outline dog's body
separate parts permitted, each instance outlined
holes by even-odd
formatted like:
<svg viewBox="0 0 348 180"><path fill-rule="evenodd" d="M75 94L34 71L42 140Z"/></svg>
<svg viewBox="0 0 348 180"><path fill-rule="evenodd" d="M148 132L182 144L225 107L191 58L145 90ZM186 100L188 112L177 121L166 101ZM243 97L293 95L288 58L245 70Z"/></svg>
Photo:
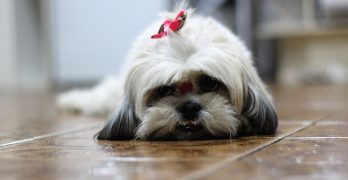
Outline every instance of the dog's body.
<svg viewBox="0 0 348 180"><path fill-rule="evenodd" d="M161 22L154 23L139 36L129 54L126 76L112 80L116 83L105 89L99 86L100 91L91 92L90 96L101 96L97 93L103 93L104 105L100 105L103 109L93 108L81 108L88 112L102 112L110 110L112 102L122 98L120 105L116 107L108 122L98 135L99 139L113 140L138 138L149 140L158 139L189 140L231 137L246 133L261 134L274 134L277 127L277 116L270 96L264 86L252 64L251 55L242 42L232 33L213 19L196 16L188 16L184 26L177 32L169 32L168 36L157 39L149 38L157 31ZM70 101L72 94L61 97L61 105L66 107L70 103L70 107L74 107L74 102ZM173 18L173 13L168 15ZM79 92L74 95L78 97ZM120 90L121 86L124 91Z"/></svg>

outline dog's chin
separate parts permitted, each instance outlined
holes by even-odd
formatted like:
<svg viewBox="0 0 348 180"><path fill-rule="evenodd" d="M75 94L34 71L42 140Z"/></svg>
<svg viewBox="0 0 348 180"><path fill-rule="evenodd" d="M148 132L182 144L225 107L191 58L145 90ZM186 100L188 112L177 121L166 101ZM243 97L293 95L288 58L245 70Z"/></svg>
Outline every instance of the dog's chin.
<svg viewBox="0 0 348 180"><path fill-rule="evenodd" d="M228 133L224 134L217 135L213 135L206 130L204 126L205 125L199 124L195 125L177 125L176 131L172 132L168 132L167 134L163 134L159 136L154 133L143 139L146 140L151 140L155 141L159 140L178 141L190 141L205 140L220 139L231 138Z"/></svg>
<svg viewBox="0 0 348 180"><path fill-rule="evenodd" d="M152 129L147 131L146 135L140 135L139 134L138 139L149 140L202 140L207 139L211 137L211 135L206 131L204 126L200 120L179 120L178 122L173 125L173 127L167 126L156 129Z"/></svg>
<svg viewBox="0 0 348 180"><path fill-rule="evenodd" d="M179 124L176 126L176 130L172 132L168 132L167 134L156 135L156 132L153 133L147 137L146 136L146 140L170 140L168 141L177 140L188 140L186 141L202 140L213 139L213 136L207 132L204 128L202 124L192 125L194 124L187 125Z"/></svg>
<svg viewBox="0 0 348 180"><path fill-rule="evenodd" d="M181 120L177 122L175 126L175 130L173 132L163 136L162 139L173 140L202 140L206 139L211 138L211 135L206 131L204 126L201 120L187 120L183 121Z"/></svg>

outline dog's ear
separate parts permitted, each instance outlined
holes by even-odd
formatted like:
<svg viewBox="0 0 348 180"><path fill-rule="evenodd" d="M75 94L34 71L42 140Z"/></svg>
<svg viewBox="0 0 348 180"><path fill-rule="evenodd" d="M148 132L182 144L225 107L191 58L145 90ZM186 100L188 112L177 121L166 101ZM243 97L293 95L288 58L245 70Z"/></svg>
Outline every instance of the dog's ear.
<svg viewBox="0 0 348 180"><path fill-rule="evenodd" d="M100 132L96 135L98 140L126 140L133 139L135 134L135 131L139 123L139 121L135 113L134 108L134 107L130 102L128 98L125 98L120 106L113 112L109 118L107 123Z"/></svg>
<svg viewBox="0 0 348 180"><path fill-rule="evenodd" d="M265 89L261 89L257 86L249 84L247 89L245 93L245 103L243 106L243 115L248 119L250 124L252 128L252 133L263 135L269 135L275 133L278 125L278 118L273 104L270 97L267 93ZM260 88L264 88L262 84Z"/></svg>

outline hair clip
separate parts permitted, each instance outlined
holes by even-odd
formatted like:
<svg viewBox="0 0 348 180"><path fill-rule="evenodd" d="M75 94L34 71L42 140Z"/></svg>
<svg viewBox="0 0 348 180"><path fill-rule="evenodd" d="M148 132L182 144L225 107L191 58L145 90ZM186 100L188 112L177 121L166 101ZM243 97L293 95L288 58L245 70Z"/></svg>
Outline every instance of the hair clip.
<svg viewBox="0 0 348 180"><path fill-rule="evenodd" d="M175 32L176 31L180 30L183 26L185 22L187 15L187 14L186 10L181 10L183 11L180 11L174 20L165 20L162 25L161 25L159 30L158 33L150 37L153 39L158 39L168 35L168 31L170 30Z"/></svg>

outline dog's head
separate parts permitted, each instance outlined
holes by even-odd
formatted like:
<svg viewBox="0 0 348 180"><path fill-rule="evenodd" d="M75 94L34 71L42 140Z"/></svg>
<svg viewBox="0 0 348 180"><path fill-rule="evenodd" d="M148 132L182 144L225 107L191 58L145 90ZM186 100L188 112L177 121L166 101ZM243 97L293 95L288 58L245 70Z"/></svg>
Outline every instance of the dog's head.
<svg viewBox="0 0 348 180"><path fill-rule="evenodd" d="M241 133L272 134L277 130L277 118L271 98L253 67L250 53L239 39L225 28L210 18L192 17L179 32L169 32L168 36L156 40L148 38L157 29L152 26L139 37L130 53L130 60L134 62L129 70L125 85L125 96L123 101L111 116L109 121L98 135L99 139L113 140L138 138L143 139L163 139L186 140L233 137Z"/></svg>

